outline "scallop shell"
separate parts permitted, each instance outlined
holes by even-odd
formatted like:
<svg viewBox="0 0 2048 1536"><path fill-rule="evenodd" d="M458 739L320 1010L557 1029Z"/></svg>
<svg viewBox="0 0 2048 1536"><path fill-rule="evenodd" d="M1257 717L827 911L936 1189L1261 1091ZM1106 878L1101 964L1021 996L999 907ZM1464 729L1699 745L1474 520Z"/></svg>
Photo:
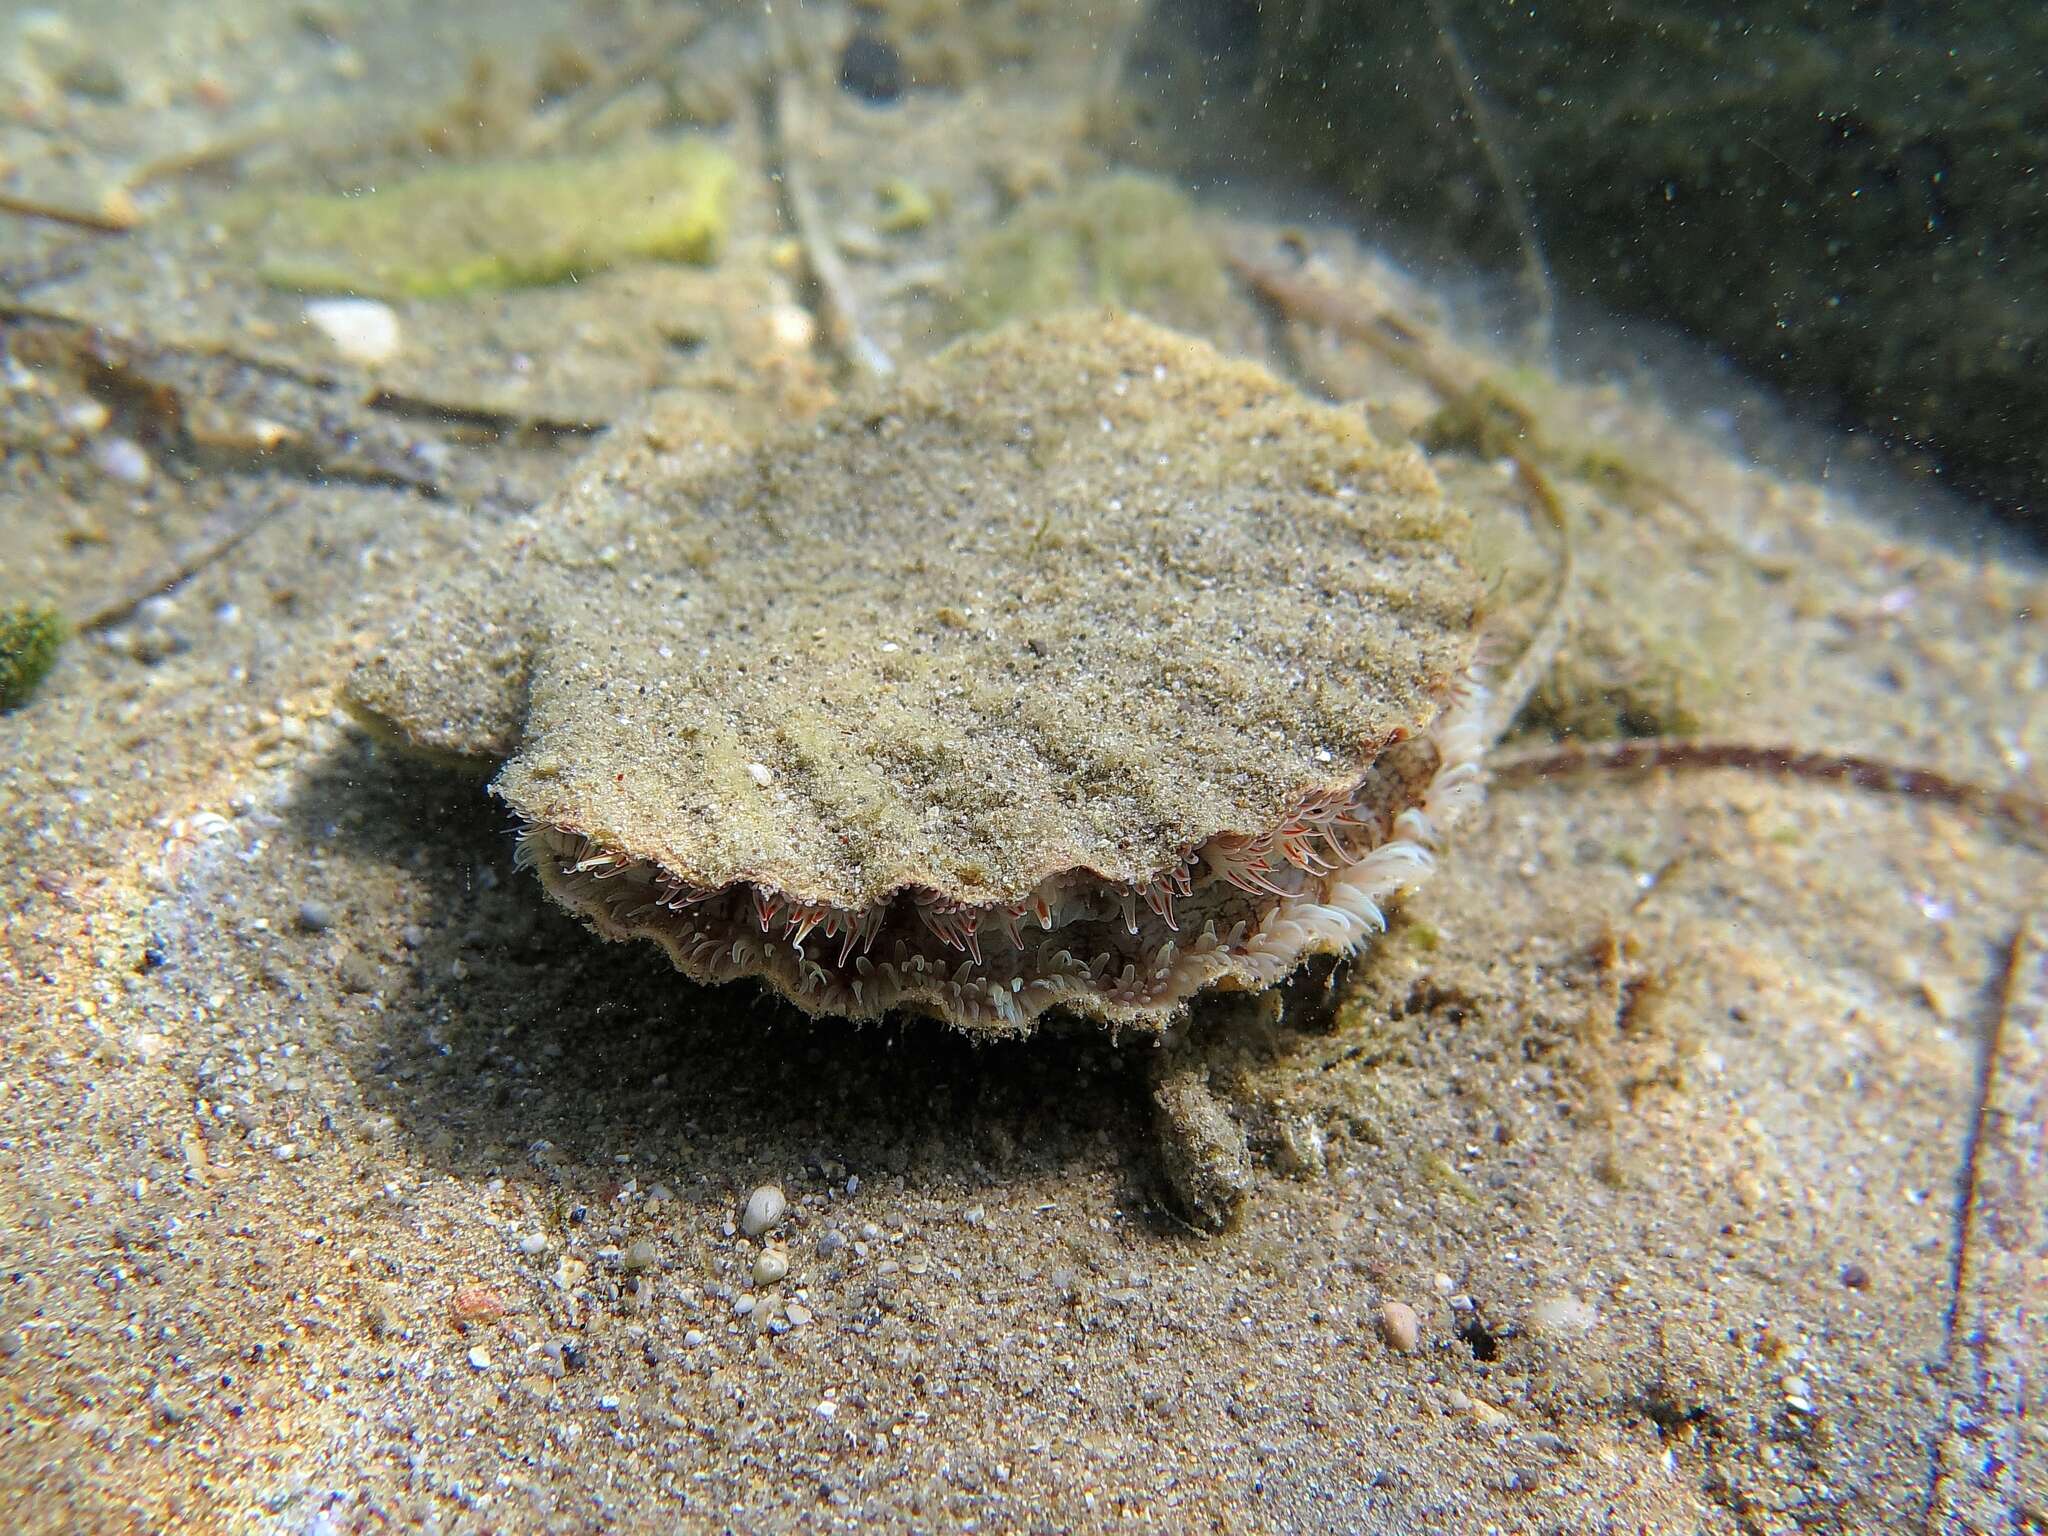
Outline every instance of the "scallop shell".
<svg viewBox="0 0 2048 1536"><path fill-rule="evenodd" d="M1383 923L1380 904L1427 869L1434 830L1475 787L1480 737L1473 665L1479 585L1457 554L1463 523L1414 451L1379 444L1356 413L1310 401L1263 369L1137 319L1098 311L1024 324L958 344L879 391L756 442L691 410L655 409L596 448L561 494L425 599L349 682L354 708L420 750L501 761L492 787L521 818L521 851L552 895L608 939L652 939L701 981L759 978L807 1011L861 1017L915 1007L973 1031L1017 1033L1055 1006L1110 1023L1158 1026L1204 987L1271 985L1311 953L1352 948Z"/></svg>

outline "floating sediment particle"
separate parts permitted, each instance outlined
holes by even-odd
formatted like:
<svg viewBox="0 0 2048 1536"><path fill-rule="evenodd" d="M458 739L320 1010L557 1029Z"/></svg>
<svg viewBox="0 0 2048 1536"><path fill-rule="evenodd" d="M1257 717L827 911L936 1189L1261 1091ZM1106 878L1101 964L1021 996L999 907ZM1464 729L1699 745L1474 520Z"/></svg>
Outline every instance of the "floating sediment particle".
<svg viewBox="0 0 2048 1536"><path fill-rule="evenodd" d="M687 139L637 151L444 166L351 194L287 196L253 218L257 269L268 283L286 289L387 299L432 298L556 283L638 259L707 263L715 258L729 227L738 167L727 153L703 141Z"/></svg>
<svg viewBox="0 0 2048 1536"><path fill-rule="evenodd" d="M568 487L468 571L428 590L349 683L356 712L415 748L500 762L493 788L521 818L520 854L552 895L606 938L652 940L698 980L760 979L809 1012L867 1018L908 1007L982 1033L1020 1034L1054 1007L1112 1024L1159 1027L1206 987L1262 989L1315 953L1348 952L1384 926L1383 904L1429 870L1436 830L1475 793L1487 711L1473 669L1479 584L1457 553L1464 527L1418 454L1375 441L1358 415L1310 401L1259 367L1117 312L1087 311L1014 326L964 342L817 420L748 445L703 420L650 417L617 429Z"/></svg>

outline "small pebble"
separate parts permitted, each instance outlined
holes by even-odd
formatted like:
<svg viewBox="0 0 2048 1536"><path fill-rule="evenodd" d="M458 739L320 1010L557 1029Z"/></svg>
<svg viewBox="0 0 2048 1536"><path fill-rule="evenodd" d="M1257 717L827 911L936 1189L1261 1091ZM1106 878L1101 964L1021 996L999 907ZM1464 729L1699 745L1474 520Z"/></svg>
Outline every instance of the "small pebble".
<svg viewBox="0 0 2048 1536"><path fill-rule="evenodd" d="M828 1259L846 1247L846 1239L843 1233L837 1229L830 1229L820 1238L817 1246L819 1257Z"/></svg>
<svg viewBox="0 0 2048 1536"><path fill-rule="evenodd" d="M1867 1269L1860 1263L1851 1262L1843 1266L1841 1273L1841 1283L1847 1288L1854 1290L1864 1290L1869 1286L1871 1277Z"/></svg>
<svg viewBox="0 0 2048 1536"><path fill-rule="evenodd" d="M1414 1308L1404 1302L1392 1301L1382 1305L1379 1312L1379 1328L1386 1345L1397 1353L1412 1354L1418 1349L1420 1341L1420 1319Z"/></svg>
<svg viewBox="0 0 2048 1536"><path fill-rule="evenodd" d="M747 1199L739 1225L748 1237L759 1238L779 1223L787 1209L787 1199L780 1186L769 1184L755 1189Z"/></svg>
<svg viewBox="0 0 2048 1536"><path fill-rule="evenodd" d="M58 74L58 81L68 93L103 104L114 104L126 100L128 92L127 84L115 63L101 54L88 52L79 55L67 63Z"/></svg>
<svg viewBox="0 0 2048 1536"><path fill-rule="evenodd" d="M1598 1316L1593 1307L1570 1293L1556 1293L1539 1300L1529 1313L1528 1324L1532 1332L1552 1336L1568 1336L1585 1334L1597 1326Z"/></svg>
<svg viewBox="0 0 2048 1536"><path fill-rule="evenodd" d="M94 436L105 428L111 419L111 410L103 402L87 397L64 406L59 413L59 420L67 430L80 437Z"/></svg>
<svg viewBox="0 0 2048 1536"><path fill-rule="evenodd" d="M628 1246L622 1260L622 1268L629 1274L638 1274L655 1268L659 1261L659 1252L654 1243L646 1238L639 1238Z"/></svg>
<svg viewBox="0 0 2048 1536"><path fill-rule="evenodd" d="M322 332L345 360L362 365L373 365L393 358L403 345L399 317L389 305L377 300L353 298L311 300L303 309L306 321Z"/></svg>
<svg viewBox="0 0 2048 1536"><path fill-rule="evenodd" d="M759 787L768 788L774 781L773 771L765 764L758 762L753 762L748 765L747 771L749 776Z"/></svg>
<svg viewBox="0 0 2048 1536"><path fill-rule="evenodd" d="M682 1341L686 1347L693 1348L699 1347L706 1342L706 1336L700 1329L693 1328L686 1330Z"/></svg>
<svg viewBox="0 0 2048 1536"><path fill-rule="evenodd" d="M793 1301L785 1308L785 1315L791 1326L804 1326L812 1321L813 1315L807 1306Z"/></svg>
<svg viewBox="0 0 2048 1536"><path fill-rule="evenodd" d="M187 649L190 644L181 633L159 622L145 622L126 630L113 632L121 636L120 644L133 658L148 665L154 665Z"/></svg>
<svg viewBox="0 0 2048 1536"><path fill-rule="evenodd" d="M179 1424L192 1415L191 1405L177 1396L164 1392L159 1386L152 1393L152 1403L161 1419L167 1424Z"/></svg>
<svg viewBox="0 0 2048 1536"><path fill-rule="evenodd" d="M518 1241L518 1250L523 1256L534 1257L545 1253L548 1246L548 1239L542 1233L534 1232L523 1235Z"/></svg>
<svg viewBox="0 0 2048 1536"><path fill-rule="evenodd" d="M344 991L355 994L373 993L377 990L379 978L378 969L360 953L350 952L342 957L335 965L335 978Z"/></svg>
<svg viewBox="0 0 2048 1536"><path fill-rule="evenodd" d="M751 1315L756 1305L756 1298L750 1294L743 1294L733 1302L733 1312L742 1318Z"/></svg>
<svg viewBox="0 0 2048 1536"><path fill-rule="evenodd" d="M107 477L133 489L139 489L147 485L152 477L153 467L147 453L132 440L117 435L97 439L88 455L96 468Z"/></svg>
<svg viewBox="0 0 2048 1536"><path fill-rule="evenodd" d="M482 1346L478 1346L471 1349L468 1353L469 1364L477 1371L484 1371L490 1368L492 1361L488 1349Z"/></svg>
<svg viewBox="0 0 2048 1536"><path fill-rule="evenodd" d="M810 311L797 304L779 304L770 307L768 314L769 329L775 342L786 352L801 353L809 350L816 338L816 322Z"/></svg>
<svg viewBox="0 0 2048 1536"><path fill-rule="evenodd" d="M876 104L892 103L901 95L905 84L905 72L900 55L892 45L871 31L861 28L855 30L843 48L840 59L840 85L849 93Z"/></svg>
<svg viewBox="0 0 2048 1536"><path fill-rule="evenodd" d="M786 1277L790 1266L787 1256L782 1250L769 1248L763 1250L755 1259L751 1271L754 1284L758 1287L766 1287L776 1284Z"/></svg>
<svg viewBox="0 0 2048 1536"><path fill-rule="evenodd" d="M297 922L302 929L308 932L320 932L329 928L333 922L332 910L324 903L310 899L301 903L297 912Z"/></svg>
<svg viewBox="0 0 2048 1536"><path fill-rule="evenodd" d="M494 1321L510 1311L509 1304L499 1295L484 1285L473 1283L458 1287L451 1298L450 1313L457 1325L463 1327Z"/></svg>

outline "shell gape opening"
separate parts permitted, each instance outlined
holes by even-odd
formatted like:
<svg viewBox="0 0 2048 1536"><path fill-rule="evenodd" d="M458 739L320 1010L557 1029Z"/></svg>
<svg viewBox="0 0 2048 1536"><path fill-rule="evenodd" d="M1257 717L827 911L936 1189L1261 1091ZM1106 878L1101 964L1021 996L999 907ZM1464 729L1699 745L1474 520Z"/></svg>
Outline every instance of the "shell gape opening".
<svg viewBox="0 0 2048 1536"><path fill-rule="evenodd" d="M971 905L911 887L859 910L818 903L750 881L709 889L571 830L529 823L519 849L554 896L607 938L657 941L684 973L704 982L767 978L806 1011L872 1019L893 1008L921 1009L987 1033L1024 1033L1040 1014L1058 1006L1110 1024L1158 1025L1206 986L1254 988L1273 984L1315 953L1347 953L1385 926L1384 903L1430 871L1436 831L1477 792L1483 690L1469 684L1431 733L1388 749L1347 789L1304 795L1278 823L1256 833L1218 833L1143 884L1118 883L1081 869L1050 876L1016 901Z"/></svg>

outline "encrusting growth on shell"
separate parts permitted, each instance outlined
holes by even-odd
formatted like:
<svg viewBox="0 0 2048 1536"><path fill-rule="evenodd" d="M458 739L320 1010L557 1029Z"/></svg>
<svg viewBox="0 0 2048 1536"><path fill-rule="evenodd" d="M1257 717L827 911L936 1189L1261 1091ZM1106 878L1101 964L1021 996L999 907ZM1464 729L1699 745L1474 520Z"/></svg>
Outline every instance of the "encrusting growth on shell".
<svg viewBox="0 0 2048 1536"><path fill-rule="evenodd" d="M413 616L351 680L351 704L406 742L505 761L493 786L521 818L520 855L554 896L607 938L656 941L685 973L707 982L759 977L805 1010L862 1018L909 1006L979 1033L1020 1033L1053 1007L1114 1024L1159 1026L1203 988L1270 986L1314 953L1350 950L1384 926L1384 903L1428 871L1434 836L1477 791L1488 709L1474 666L1478 585L1456 551L1463 524L1416 453L1376 442L1356 414L1310 401L1260 368L1130 317L1098 311L1020 325L962 343L827 415L749 445L672 406L614 432L555 503L514 524L475 572L422 596Z"/></svg>

